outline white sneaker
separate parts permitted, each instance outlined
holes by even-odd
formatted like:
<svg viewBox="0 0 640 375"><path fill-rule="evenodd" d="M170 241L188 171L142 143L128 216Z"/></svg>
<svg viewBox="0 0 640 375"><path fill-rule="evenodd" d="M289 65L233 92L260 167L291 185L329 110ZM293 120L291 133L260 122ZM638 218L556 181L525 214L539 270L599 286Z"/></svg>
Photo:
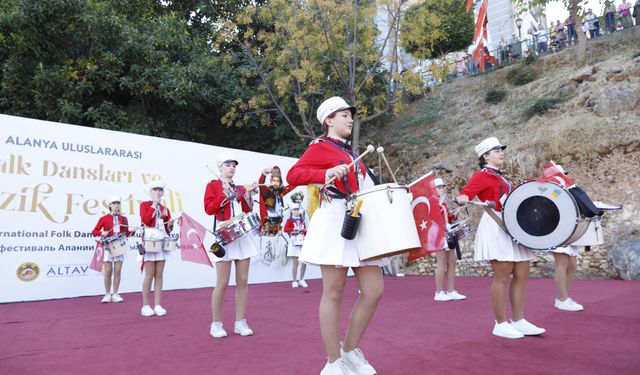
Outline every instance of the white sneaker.
<svg viewBox="0 0 640 375"><path fill-rule="evenodd" d="M439 292L436 292L434 296L434 300L437 301L451 301L453 298L443 291Z"/></svg>
<svg viewBox="0 0 640 375"><path fill-rule="evenodd" d="M111 301L117 303L123 302L123 299L119 294L115 293L117 294L113 294L111 298Z"/></svg>
<svg viewBox="0 0 640 375"><path fill-rule="evenodd" d="M221 321L216 321L218 322L212 322L210 328L210 335L215 338L222 338L227 336L227 332L224 330L223 325Z"/></svg>
<svg viewBox="0 0 640 375"><path fill-rule="evenodd" d="M153 316L155 315L155 311L148 305L146 305L142 307L141 311L141 315L147 317Z"/></svg>
<svg viewBox="0 0 640 375"><path fill-rule="evenodd" d="M349 352L345 352L341 346L340 352L342 360L345 364L354 374L363 375L372 375L376 374L376 371L369 363L365 358L361 350L357 348Z"/></svg>
<svg viewBox="0 0 640 375"><path fill-rule="evenodd" d="M297 281L293 281L291 284L291 287L294 288L298 288L299 285Z"/></svg>
<svg viewBox="0 0 640 375"><path fill-rule="evenodd" d="M523 338L524 334L519 331L507 322L497 323L496 320L492 334L501 337L505 338L514 339Z"/></svg>
<svg viewBox="0 0 640 375"><path fill-rule="evenodd" d="M242 336L249 336L254 334L255 333L251 330L246 322L246 319L244 319L240 321L236 321L234 327L234 333L238 334Z"/></svg>
<svg viewBox="0 0 640 375"><path fill-rule="evenodd" d="M105 294L101 301L101 303L108 303L112 302L112 298L111 294Z"/></svg>
<svg viewBox="0 0 640 375"><path fill-rule="evenodd" d="M321 370L320 375L347 375L351 373L342 358L338 358L335 362L331 363L327 361L327 362L323 369Z"/></svg>
<svg viewBox="0 0 640 375"><path fill-rule="evenodd" d="M308 288L308 285L306 281L304 280L300 280L299 283L300 286L304 288Z"/></svg>
<svg viewBox="0 0 640 375"><path fill-rule="evenodd" d="M560 301L557 297L555 300L554 306L558 309L568 311L581 311L585 308L582 305L578 304L570 298L568 298L564 301Z"/></svg>
<svg viewBox="0 0 640 375"><path fill-rule="evenodd" d="M452 300L465 300L466 298L466 296L461 294L454 290L455 291L449 292L447 292L447 296L451 297Z"/></svg>
<svg viewBox="0 0 640 375"><path fill-rule="evenodd" d="M154 308L155 315L158 316L164 316L168 313L167 312L161 305L156 305Z"/></svg>
<svg viewBox="0 0 640 375"><path fill-rule="evenodd" d="M511 321L511 326L520 332L525 335L539 335L547 331L543 328L538 327L532 324L523 318L516 322Z"/></svg>
<svg viewBox="0 0 640 375"><path fill-rule="evenodd" d="M396 277L404 277L405 275L406 274L402 272L398 272L396 275Z"/></svg>

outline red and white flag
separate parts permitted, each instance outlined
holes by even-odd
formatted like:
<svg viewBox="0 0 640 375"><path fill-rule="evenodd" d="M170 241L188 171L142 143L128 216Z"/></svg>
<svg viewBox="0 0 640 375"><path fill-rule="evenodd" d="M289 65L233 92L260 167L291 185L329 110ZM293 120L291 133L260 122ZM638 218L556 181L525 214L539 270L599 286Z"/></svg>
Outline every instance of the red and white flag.
<svg viewBox="0 0 640 375"><path fill-rule="evenodd" d="M92 259L89 268L94 270L98 272L102 272L102 270L104 262L104 255L105 250L103 242L99 241L96 241L96 245Z"/></svg>
<svg viewBox="0 0 640 375"><path fill-rule="evenodd" d="M180 237L181 259L187 261L203 264L213 267L202 241L205 239L206 232L206 228L185 213L181 214L180 231Z"/></svg>
<svg viewBox="0 0 640 375"><path fill-rule="evenodd" d="M439 203L439 196L435 187L434 175L431 171L429 173L410 184L409 189L413 196L412 206L414 218L421 244L420 248L414 250L409 253L408 261L412 261L445 248L445 231L446 227L445 218L442 211L442 207Z"/></svg>
<svg viewBox="0 0 640 375"><path fill-rule="evenodd" d="M546 181L550 181L568 188L575 186L575 182L566 176L564 169L560 166L555 164L556 163L552 160L544 167L543 176L539 179Z"/></svg>

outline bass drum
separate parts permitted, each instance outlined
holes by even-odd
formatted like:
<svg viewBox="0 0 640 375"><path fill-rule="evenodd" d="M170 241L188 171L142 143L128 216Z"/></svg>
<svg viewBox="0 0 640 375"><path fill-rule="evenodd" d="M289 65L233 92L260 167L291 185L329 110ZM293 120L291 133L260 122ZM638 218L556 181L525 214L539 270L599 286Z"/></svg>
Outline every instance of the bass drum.
<svg viewBox="0 0 640 375"><path fill-rule="evenodd" d="M528 181L515 188L507 197L504 203L502 214L504 223L510 236L519 243L532 249L543 250L548 250L561 246L573 243L585 233L589 225L589 221L582 216L575 200L568 190L557 184L551 182L533 181Z"/></svg>

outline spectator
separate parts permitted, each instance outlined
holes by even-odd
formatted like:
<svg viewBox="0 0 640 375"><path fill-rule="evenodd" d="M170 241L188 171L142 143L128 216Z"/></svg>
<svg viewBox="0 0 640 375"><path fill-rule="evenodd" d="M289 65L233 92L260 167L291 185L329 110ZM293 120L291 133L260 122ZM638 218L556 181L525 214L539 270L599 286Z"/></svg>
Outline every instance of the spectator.
<svg viewBox="0 0 640 375"><path fill-rule="evenodd" d="M566 47L566 41L565 26L558 19L555 27L556 33L556 40L558 44L558 48L562 49L562 48Z"/></svg>
<svg viewBox="0 0 640 375"><path fill-rule="evenodd" d="M457 57L455 63L456 61L456 68L458 76L462 76L466 75L466 67L464 63L464 59L461 57Z"/></svg>
<svg viewBox="0 0 640 375"><path fill-rule="evenodd" d="M624 29L626 29L630 27L633 27L633 22L631 16L631 12L630 10L632 6L631 5L628 1L629 0L622 0L622 2L618 7L619 17Z"/></svg>
<svg viewBox="0 0 640 375"><path fill-rule="evenodd" d="M534 55L535 55L535 40L532 29L530 27L527 31L527 35L525 37L525 43L527 51L527 56Z"/></svg>
<svg viewBox="0 0 640 375"><path fill-rule="evenodd" d="M636 26L640 26L640 0L636 0L633 10L633 14L632 14L635 19L635 24Z"/></svg>
<svg viewBox="0 0 640 375"><path fill-rule="evenodd" d="M568 44L578 43L577 42L577 35L575 27L576 25L576 21L573 17L569 16L565 22L565 24L567 28L567 34Z"/></svg>
<svg viewBox="0 0 640 375"><path fill-rule="evenodd" d="M585 17L585 19L588 25L588 29L590 36L590 38L595 38L599 36L599 32L598 27L599 25L596 24L597 20L597 17L593 12L591 8L589 8L587 13Z"/></svg>
<svg viewBox="0 0 640 375"><path fill-rule="evenodd" d="M539 25L539 29L536 31L534 35L537 41L538 45L538 50L540 54L546 53L547 49L548 37L543 25Z"/></svg>
<svg viewBox="0 0 640 375"><path fill-rule="evenodd" d="M586 21L585 20L582 24L581 29L585 36L587 40L590 39L589 26L588 22Z"/></svg>
<svg viewBox="0 0 640 375"><path fill-rule="evenodd" d="M503 64L507 61L508 57L509 49L508 43L504 37L505 36L502 36L498 45L498 47L500 55L500 63Z"/></svg>
<svg viewBox="0 0 640 375"><path fill-rule="evenodd" d="M515 33L512 33L512 38L510 42L510 59L513 60L520 58L521 54L522 54L521 49L521 42Z"/></svg>
<svg viewBox="0 0 640 375"><path fill-rule="evenodd" d="M615 4L612 2L606 9L605 21L605 25L607 33L610 34L615 32L616 30L616 14L617 12Z"/></svg>

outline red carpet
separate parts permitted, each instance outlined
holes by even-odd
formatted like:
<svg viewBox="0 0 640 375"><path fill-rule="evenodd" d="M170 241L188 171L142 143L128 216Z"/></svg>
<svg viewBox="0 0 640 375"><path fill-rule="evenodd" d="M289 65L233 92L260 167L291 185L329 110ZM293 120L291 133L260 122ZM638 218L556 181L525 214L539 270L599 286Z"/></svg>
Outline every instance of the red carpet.
<svg viewBox="0 0 640 375"><path fill-rule="evenodd" d="M318 374L326 361L317 321L317 309L321 291L320 280L312 280L309 289L291 289L288 283L254 285L250 287L248 322L257 334L249 338L232 334L234 315L232 287L226 301L223 321L230 336L221 340L209 337L211 289L202 289L165 292L163 305L169 311L166 317L143 318L139 314L141 299L140 293L124 295L125 303L101 305L96 297L0 305L0 374ZM490 278L458 278L456 290L468 296L468 300L459 302L433 302L433 277L385 278L385 296L360 347L380 374L497 374L640 374L640 282L576 280L571 295L586 308L584 312L564 312L553 308L554 291L553 280L533 279L529 282L526 312L528 320L548 330L543 336L514 340L501 339L491 335L493 319L488 294ZM357 295L356 281L350 278L345 295L344 322Z"/></svg>

